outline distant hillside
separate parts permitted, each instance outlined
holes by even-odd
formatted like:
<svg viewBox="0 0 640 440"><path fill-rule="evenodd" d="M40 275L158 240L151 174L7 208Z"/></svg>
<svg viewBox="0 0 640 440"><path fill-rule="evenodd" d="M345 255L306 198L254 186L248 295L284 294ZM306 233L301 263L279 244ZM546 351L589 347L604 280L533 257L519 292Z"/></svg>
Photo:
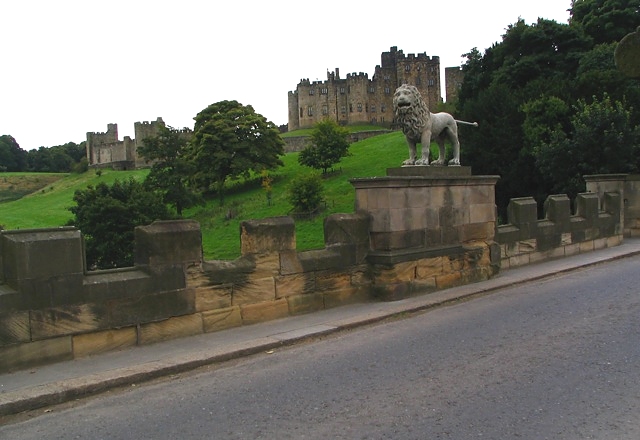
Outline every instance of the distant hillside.
<svg viewBox="0 0 640 440"><path fill-rule="evenodd" d="M192 208L184 213L184 217L197 220L201 225L205 259L233 259L240 255L239 223L244 220L287 215L292 208L287 200L288 182L299 173L311 173L315 171L297 163L298 153L289 153L283 157L285 166L272 173L273 185L271 204L268 202L259 177L249 181L231 182L224 206L219 206L218 200L211 200L203 207ZM318 217L312 220L296 220L296 233L298 250L303 250L323 247L323 218L332 213L350 213L354 211L354 189L348 180L359 177L384 176L387 168L399 166L407 156L407 149L402 132L392 132L354 143L350 148L351 156L344 158L330 177L324 179L326 210ZM54 227L64 225L72 216L68 209L73 205L73 194L76 189L82 189L102 181L112 183L115 179L124 180L132 176L137 179L144 179L149 170L125 171L102 170L102 175L98 176L93 169L83 174L71 174L40 188L19 200L3 203L0 212L0 222L6 229ZM4 176L0 173L0 182Z"/></svg>

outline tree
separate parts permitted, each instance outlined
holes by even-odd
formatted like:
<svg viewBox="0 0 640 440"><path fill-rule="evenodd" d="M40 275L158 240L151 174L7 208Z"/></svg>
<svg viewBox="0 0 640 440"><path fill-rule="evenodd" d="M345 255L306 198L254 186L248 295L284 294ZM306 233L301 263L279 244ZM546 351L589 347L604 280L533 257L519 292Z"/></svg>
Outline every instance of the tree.
<svg viewBox="0 0 640 440"><path fill-rule="evenodd" d="M339 162L342 158L348 155L349 143L348 137L350 132L345 128L338 125L334 120L329 119L325 119L315 125L311 134L311 144L299 153L298 162L302 165L321 170L323 174L326 174L328 169Z"/></svg>
<svg viewBox="0 0 640 440"><path fill-rule="evenodd" d="M25 171L26 167L26 158L27 152L21 149L19 145L13 137L9 135L2 135L0 138L0 172L7 171L14 172Z"/></svg>
<svg viewBox="0 0 640 440"><path fill-rule="evenodd" d="M194 163L187 160L184 155L191 133L189 129L179 130L161 124L157 136L145 138L142 145L136 152L148 162L152 163L151 169L144 182L146 187L160 192L165 203L175 207L178 215L182 216L183 209L202 203L202 197L188 186L188 180L194 169Z"/></svg>
<svg viewBox="0 0 640 440"><path fill-rule="evenodd" d="M595 98L591 103L580 99L575 107L575 113L571 120L571 130L568 134L558 127L551 135L549 141L540 143L534 150L536 161L541 171L552 184L551 190L566 193L573 198L578 193L584 191L584 175L595 174L626 173L637 173L640 169L640 128L631 124L631 111L618 101L613 101L606 95L602 100Z"/></svg>
<svg viewBox="0 0 640 440"><path fill-rule="evenodd" d="M224 202L224 187L227 179L248 178L251 172L261 173L265 169L269 170L284 165L279 156L284 155L284 142L281 138L277 126L258 113L249 105L245 106L235 101L222 101L211 105L196 115L195 119L194 133L186 157L196 165L192 180L205 191L213 188L217 191L221 206Z"/></svg>
<svg viewBox="0 0 640 440"><path fill-rule="evenodd" d="M595 44L607 43L611 43L619 41L627 34L635 31L640 24L640 14L637 0L573 0L570 11L571 16L570 21L571 26L581 27L586 35L592 38Z"/></svg>
<svg viewBox="0 0 640 440"><path fill-rule="evenodd" d="M146 190L141 183L132 178L127 181L115 181L112 186L102 183L75 192L73 199L76 205L68 209L75 215L69 224L77 227L83 234L85 240L87 263L90 268L104 269L129 266L133 265L134 239L134 227L149 224L156 220L172 218L171 214L157 193Z"/></svg>

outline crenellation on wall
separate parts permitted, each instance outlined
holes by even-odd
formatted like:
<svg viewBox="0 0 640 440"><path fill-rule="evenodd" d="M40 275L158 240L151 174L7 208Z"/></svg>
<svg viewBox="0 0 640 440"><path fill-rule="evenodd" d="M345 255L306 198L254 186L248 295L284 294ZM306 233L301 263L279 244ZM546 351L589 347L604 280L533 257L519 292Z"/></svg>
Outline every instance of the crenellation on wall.
<svg viewBox="0 0 640 440"><path fill-rule="evenodd" d="M356 190L356 213L328 215L324 223L324 249L297 251L294 220L288 217L243 221L240 226L241 256L234 261L203 260L200 224L191 220L160 221L135 229L135 266L105 271L86 271L81 233L74 228L56 228L40 230L0 231L0 338L0 371L7 371L174 338L220 330L365 301L398 299L488 279L503 269L618 245L623 241L622 224L637 222L638 218L624 218L628 212L633 212L640 199L636 181L617 176L590 176L591 192L579 194L575 201L576 213L572 215L570 200L564 195L552 195L546 200L543 219L538 219L534 198L513 199L508 209L509 224L497 226L494 193L497 176L471 176L456 167L448 178L442 169L418 169L408 176L406 169L385 177L352 181Z"/></svg>

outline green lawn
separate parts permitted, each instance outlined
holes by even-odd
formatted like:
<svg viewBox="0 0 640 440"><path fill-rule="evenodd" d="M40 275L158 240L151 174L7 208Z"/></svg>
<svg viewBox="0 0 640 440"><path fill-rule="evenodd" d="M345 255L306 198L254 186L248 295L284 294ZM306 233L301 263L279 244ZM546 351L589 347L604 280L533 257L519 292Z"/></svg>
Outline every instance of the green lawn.
<svg viewBox="0 0 640 440"><path fill-rule="evenodd" d="M203 207L192 208L184 212L184 217L197 220L201 226L205 259L234 259L240 255L240 222L245 220L287 215L292 208L287 200L287 184L297 173L310 173L315 171L299 165L297 161L298 153L289 153L282 158L286 165L270 175L274 178L271 204L269 204L259 179L255 179L252 184L231 182L224 206L220 206L218 200L211 200ZM345 158L336 167L338 172L323 180L327 207L321 215L312 220L296 220L296 236L298 251L324 247L323 219L331 213L353 213L355 192L348 180L358 177L385 176L386 168L399 166L408 157L404 136L399 131L374 137L352 144L350 149L351 156ZM137 179L143 180L149 170L125 171L103 170L101 177L91 170L81 175L74 174L66 176L46 187L18 200L0 204L0 222L6 229L55 227L64 225L72 216L68 208L73 206L73 191L102 182L111 183L116 179L125 180L132 176Z"/></svg>

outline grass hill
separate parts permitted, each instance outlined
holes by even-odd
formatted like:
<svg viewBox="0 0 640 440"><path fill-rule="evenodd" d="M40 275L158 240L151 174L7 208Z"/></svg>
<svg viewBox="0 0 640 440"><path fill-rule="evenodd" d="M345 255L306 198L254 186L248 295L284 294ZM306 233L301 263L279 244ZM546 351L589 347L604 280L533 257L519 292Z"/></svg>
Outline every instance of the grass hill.
<svg viewBox="0 0 640 440"><path fill-rule="evenodd" d="M185 211L183 217L197 220L201 226L205 259L232 259L240 256L240 222L244 220L287 215L292 208L287 200L289 182L295 175L316 172L297 163L298 153L289 153L282 158L285 165L270 175L273 179L271 204L269 204L259 177L249 181L231 182L224 206L219 206L217 199L208 201L206 206L193 208ZM323 180L325 191L326 209L321 215L311 220L296 220L297 250L315 249L324 247L323 218L331 213L350 213L354 211L354 189L348 180L358 177L382 176L386 174L386 168L398 166L407 156L406 144L402 132L392 132L354 143L350 147L351 156L344 158L337 167L337 172ZM111 183L117 179L126 180L131 176L142 181L149 170L123 171L102 170L101 176L91 170L81 175L54 175L60 178L15 201L2 203L0 207L0 224L8 229L55 227L63 225L73 217L67 208L73 206L73 191L102 182ZM31 178L42 174L25 175Z"/></svg>

